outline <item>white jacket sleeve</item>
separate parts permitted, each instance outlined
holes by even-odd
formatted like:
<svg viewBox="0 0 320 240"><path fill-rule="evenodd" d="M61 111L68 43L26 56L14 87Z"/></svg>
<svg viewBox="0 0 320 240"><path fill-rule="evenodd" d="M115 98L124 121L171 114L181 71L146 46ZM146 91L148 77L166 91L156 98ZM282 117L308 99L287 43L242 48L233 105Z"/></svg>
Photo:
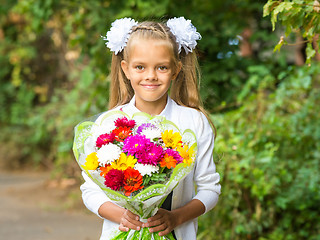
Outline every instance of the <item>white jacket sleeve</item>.
<svg viewBox="0 0 320 240"><path fill-rule="evenodd" d="M220 175L216 172L216 168L213 159L214 138L214 134L212 128L204 114L200 113L199 124L197 124L197 139L198 151L195 165L194 174L194 179L197 189L197 193L194 199L200 200L205 206L205 212L207 212L213 208L217 204L219 196L221 192L221 187L219 183L220 179Z"/></svg>
<svg viewBox="0 0 320 240"><path fill-rule="evenodd" d="M85 181L80 187L80 188L82 192L82 198L85 205L89 210L97 215L101 218L103 218L99 215L98 211L101 205L107 201L111 201L96 183L95 183L87 176L85 172L82 172L82 175Z"/></svg>

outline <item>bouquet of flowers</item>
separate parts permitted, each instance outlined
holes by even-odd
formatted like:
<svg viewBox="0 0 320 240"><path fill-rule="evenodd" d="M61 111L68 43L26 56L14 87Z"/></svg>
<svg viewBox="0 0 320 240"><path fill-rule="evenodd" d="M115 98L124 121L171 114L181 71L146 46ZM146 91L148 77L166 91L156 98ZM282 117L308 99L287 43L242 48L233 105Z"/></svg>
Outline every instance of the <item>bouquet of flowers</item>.
<svg viewBox="0 0 320 240"><path fill-rule="evenodd" d="M76 126L73 150L77 161L82 170L99 186L112 201L138 215L143 219L147 219L155 214L167 196L177 185L193 168L197 150L196 136L189 128L181 133L178 127L172 122L160 116L152 117L148 114L139 112L130 117L122 111L111 111L95 120L83 122ZM171 234L161 237L156 233L150 233L146 227L139 231L131 230L127 232L115 231L113 239L173 239Z"/></svg>

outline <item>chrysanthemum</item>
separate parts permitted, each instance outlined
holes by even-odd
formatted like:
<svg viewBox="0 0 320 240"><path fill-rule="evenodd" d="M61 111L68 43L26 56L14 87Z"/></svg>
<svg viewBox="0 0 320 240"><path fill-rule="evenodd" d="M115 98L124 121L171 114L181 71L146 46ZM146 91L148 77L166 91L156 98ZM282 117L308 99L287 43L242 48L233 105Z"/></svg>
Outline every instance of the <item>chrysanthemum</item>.
<svg viewBox="0 0 320 240"><path fill-rule="evenodd" d="M119 119L115 120L115 126L118 127L127 127L131 129L133 129L134 128L136 123L135 120L129 120L125 117L121 117L123 118L117 118Z"/></svg>
<svg viewBox="0 0 320 240"><path fill-rule="evenodd" d="M84 165L82 165L83 168L87 170L96 170L98 167L99 166L97 154L96 152L93 152L86 157L86 161Z"/></svg>
<svg viewBox="0 0 320 240"><path fill-rule="evenodd" d="M156 139L161 138L161 131L156 125L149 123L144 123L139 126L137 130L137 134L145 135L145 136L151 140L152 140Z"/></svg>
<svg viewBox="0 0 320 240"><path fill-rule="evenodd" d="M100 166L105 166L106 164L110 164L115 160L119 158L121 153L121 150L117 145L110 143L106 145L104 145L97 151L97 155Z"/></svg>
<svg viewBox="0 0 320 240"><path fill-rule="evenodd" d="M115 135L112 131L110 134L102 134L97 138L96 143L96 147L100 148L104 145L108 144L109 143L113 143L113 142L115 139Z"/></svg>
<svg viewBox="0 0 320 240"><path fill-rule="evenodd" d="M115 135L115 139L120 142L122 142L128 137L132 134L132 132L131 128L127 127L119 127L117 128L112 131Z"/></svg>
<svg viewBox="0 0 320 240"><path fill-rule="evenodd" d="M115 169L121 170L123 171L130 167L133 168L135 164L137 161L138 160L133 157L135 156L128 155L128 157L125 153L121 153L120 158L112 163L111 166Z"/></svg>
<svg viewBox="0 0 320 240"><path fill-rule="evenodd" d="M128 153L130 155L134 155L139 152L145 151L145 150L149 143L150 145L150 140L145 137L146 136L140 135L132 135L134 136L129 136L124 142L123 151Z"/></svg>
<svg viewBox="0 0 320 240"><path fill-rule="evenodd" d="M160 165L161 167L165 167L169 169L170 169L175 167L177 163L177 161L173 156L169 155L166 153L162 159L161 158Z"/></svg>
<svg viewBox="0 0 320 240"><path fill-rule="evenodd" d="M157 145L154 143L150 142L143 151L136 153L136 157L137 157L139 163L146 164L157 165L163 156L164 154L163 149L162 147Z"/></svg>
<svg viewBox="0 0 320 240"><path fill-rule="evenodd" d="M147 175L152 176L152 173L158 173L159 171L159 166L150 165L148 164L144 164L136 163L134 167L134 169L138 170L142 176L143 176Z"/></svg>
<svg viewBox="0 0 320 240"><path fill-rule="evenodd" d="M105 185L113 190L120 190L120 188L124 186L124 172L120 170L114 169L110 169L112 170L109 170L105 177Z"/></svg>
<svg viewBox="0 0 320 240"><path fill-rule="evenodd" d="M124 185L125 195L128 196L133 192L143 188L142 184L143 182L143 178L139 171L131 168L129 168L124 171Z"/></svg>
<svg viewBox="0 0 320 240"><path fill-rule="evenodd" d="M180 147L181 145L181 140L182 138L179 132L177 132L173 133L173 130L165 130L161 135L164 143L167 148L173 148Z"/></svg>
<svg viewBox="0 0 320 240"><path fill-rule="evenodd" d="M177 164L182 162L183 160L183 159L179 153L179 152L176 151L172 149L167 149L166 148L165 153L177 160Z"/></svg>

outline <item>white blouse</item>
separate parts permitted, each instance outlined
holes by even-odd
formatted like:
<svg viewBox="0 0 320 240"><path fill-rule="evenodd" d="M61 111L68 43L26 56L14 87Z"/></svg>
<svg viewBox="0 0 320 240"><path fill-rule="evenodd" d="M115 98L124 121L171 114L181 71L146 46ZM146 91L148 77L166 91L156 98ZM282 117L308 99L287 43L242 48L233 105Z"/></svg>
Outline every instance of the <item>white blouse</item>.
<svg viewBox="0 0 320 240"><path fill-rule="evenodd" d="M198 199L203 203L207 212L213 208L217 203L219 195L221 191L221 187L219 183L220 178L216 170L213 160L214 134L210 125L204 114L194 109L179 105L169 97L165 109L159 115L165 117L176 124L182 132L186 129L191 129L196 134L198 150L194 170L188 174L186 178L173 190L172 203L171 210L176 209L186 204L193 199ZM98 211L101 205L110 200L98 186L84 173L82 173L85 181L81 186L82 196L84 203L88 209L99 216ZM195 240L198 226L196 218L181 225L174 229L175 234L178 240ZM118 229L119 225L104 218L102 233L99 240L105 240L109 239L111 233ZM131 116L135 113L140 111L135 106L135 96L129 103L122 106L117 107L116 110L121 110ZM99 118L105 114L104 112Z"/></svg>

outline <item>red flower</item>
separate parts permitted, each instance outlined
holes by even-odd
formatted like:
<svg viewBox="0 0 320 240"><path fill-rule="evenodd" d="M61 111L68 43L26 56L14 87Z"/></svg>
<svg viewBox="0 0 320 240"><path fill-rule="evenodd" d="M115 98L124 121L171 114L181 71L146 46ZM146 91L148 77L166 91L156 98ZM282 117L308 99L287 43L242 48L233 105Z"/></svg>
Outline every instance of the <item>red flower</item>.
<svg viewBox="0 0 320 240"><path fill-rule="evenodd" d="M125 195L128 196L133 192L143 188L143 186L141 186L143 182L143 178L139 171L132 168L127 168L124 172L124 185Z"/></svg>
<svg viewBox="0 0 320 240"><path fill-rule="evenodd" d="M115 169L112 169L108 171L105 177L105 185L113 190L120 190L120 188L122 188L124 184L124 175L123 171Z"/></svg>
<svg viewBox="0 0 320 240"><path fill-rule="evenodd" d="M132 131L130 128L126 127L119 127L115 129L114 129L112 133L116 134L115 135L115 139L120 142L123 142L127 137L131 135Z"/></svg>
<svg viewBox="0 0 320 240"><path fill-rule="evenodd" d="M97 138L96 143L96 147L100 148L104 145L109 144L107 143L112 143L115 139L115 135L112 131L110 134L102 134Z"/></svg>
<svg viewBox="0 0 320 240"><path fill-rule="evenodd" d="M125 117L121 117L123 118L118 118L115 122L115 126L118 127L127 127L131 129L134 128L135 124L136 124L135 121L136 120L129 120Z"/></svg>

